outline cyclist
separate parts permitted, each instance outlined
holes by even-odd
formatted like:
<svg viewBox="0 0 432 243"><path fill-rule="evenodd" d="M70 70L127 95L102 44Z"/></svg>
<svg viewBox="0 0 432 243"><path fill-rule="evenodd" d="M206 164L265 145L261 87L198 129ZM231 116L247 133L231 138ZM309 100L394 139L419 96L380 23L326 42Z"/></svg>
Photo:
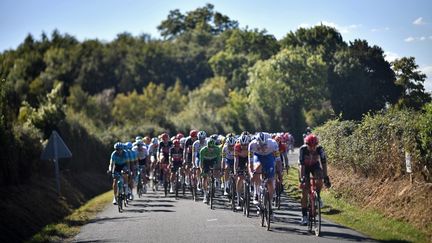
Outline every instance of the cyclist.
<svg viewBox="0 0 432 243"><path fill-rule="evenodd" d="M129 200L133 200L133 190L134 182L133 178L137 171L137 167L138 157L136 153L132 150L133 146L132 142L126 142L125 145L129 160L129 177L128 184L127 197Z"/></svg>
<svg viewBox="0 0 432 243"><path fill-rule="evenodd" d="M206 136L207 138L206 132L204 131L199 131L197 135L198 140L193 143L192 148L192 154L193 152L192 161L192 162L196 169L197 168L196 172L196 176L198 179L198 190L201 190L201 176L200 157L200 149L207 145Z"/></svg>
<svg viewBox="0 0 432 243"><path fill-rule="evenodd" d="M208 174L211 168L216 169L217 169L217 165L218 163L221 159L221 149L217 146L215 141L213 139L209 139L207 145L201 148L199 157L201 161L199 165L202 171L203 183L204 193L204 197L203 202L207 204L208 190Z"/></svg>
<svg viewBox="0 0 432 243"><path fill-rule="evenodd" d="M176 177L175 179L177 170L181 169L182 165L183 165L183 150L180 146L180 142L179 139L174 139L173 143L173 147L171 148L169 153L169 157L171 172L171 176L170 180L171 182L170 193L173 193L174 191L173 187L175 180L179 180ZM183 171L181 170L181 174L183 175Z"/></svg>
<svg viewBox="0 0 432 243"><path fill-rule="evenodd" d="M225 190L224 191L224 195L226 196L228 195L228 191L229 171L230 171L234 173L234 146L236 142L234 137L232 136L231 136L226 139L225 144L222 149L222 159L221 163L224 170L224 186ZM230 193L234 194L234 191Z"/></svg>
<svg viewBox="0 0 432 243"><path fill-rule="evenodd" d="M262 132L260 132L256 135L256 139L249 144L248 153L248 159L250 164L253 164L253 168L252 172L255 185L254 187L259 188L262 178L257 175L264 173L268 177L267 185L270 198L273 198L274 187L275 165L275 161L280 160L280 156L279 149L277 142L272 139L270 135ZM256 195L253 202L254 204L258 204L257 197ZM270 212L272 216L273 212ZM255 194L257 190L255 189Z"/></svg>
<svg viewBox="0 0 432 243"><path fill-rule="evenodd" d="M148 168L150 163L149 154L147 148L142 140L138 140L135 146L131 149L137 154L138 158L138 168L141 172L143 183L143 193L147 193L147 176L146 176Z"/></svg>
<svg viewBox="0 0 432 243"><path fill-rule="evenodd" d="M198 132L197 130L191 130L188 137L186 139L184 143L183 158L183 160L185 164L185 173L187 176L186 184L190 184L189 183L191 176L191 169L193 168L192 159L192 147L193 143L197 140L197 136Z"/></svg>
<svg viewBox="0 0 432 243"><path fill-rule="evenodd" d="M312 133L312 129L308 126L307 128L306 126L305 133L303 133L303 137L304 143L305 145L305 138Z"/></svg>
<svg viewBox="0 0 432 243"><path fill-rule="evenodd" d="M287 173L288 173L289 166L288 155L287 157L288 151L288 149L286 145L282 140L283 140L281 136L277 135L274 140L278 143L280 156L281 160L277 162L276 166L276 170L278 175L278 181L281 182L283 181L282 177L283 167L285 168Z"/></svg>
<svg viewBox="0 0 432 243"><path fill-rule="evenodd" d="M248 134L244 134L239 137L239 141L235 144L234 149L234 163L235 173L237 176L237 183L236 187L237 191L237 204L236 209L239 210L241 209L240 202L240 194L243 190L243 185L245 178L245 173L247 169L248 159L248 146L250 142L250 138Z"/></svg>
<svg viewBox="0 0 432 243"><path fill-rule="evenodd" d="M302 199L301 197L302 214L301 225L308 225L307 208L307 194L310 188L310 174L312 173L318 180L316 184L318 196L320 195L320 191L322 187L323 181L323 177L325 186L330 188L331 184L327 173L327 169L326 156L323 147L319 145L318 138L314 134L310 134L305 137L305 145L302 146L299 151L299 158L300 186L302 189ZM322 201L320 201L321 207L323 206Z"/></svg>
<svg viewBox="0 0 432 243"><path fill-rule="evenodd" d="M113 204L116 205L117 203L116 199L117 191L117 180L114 176L114 172L120 173L129 171L127 160L128 160L126 152L122 143L118 142L114 144L114 150L111 155L110 162L108 169L108 172L112 174L113 176L113 187L114 195ZM126 182L128 178L127 173L123 173L124 182L125 180Z"/></svg>
<svg viewBox="0 0 432 243"><path fill-rule="evenodd" d="M149 149L148 149L150 160L150 170L152 179L155 180L156 178L156 171L158 168L158 161L157 157L158 151L159 142L157 138L155 137L154 136L151 140L151 142L149 145ZM152 189L154 191L156 190L156 186L153 182Z"/></svg>
<svg viewBox="0 0 432 243"><path fill-rule="evenodd" d="M160 176L159 181L162 181L164 177L168 179L170 173L168 169L169 161L169 155L170 149L172 146L172 142L171 142L168 133L164 133L160 136L162 141L159 143L158 154L158 159L160 166Z"/></svg>

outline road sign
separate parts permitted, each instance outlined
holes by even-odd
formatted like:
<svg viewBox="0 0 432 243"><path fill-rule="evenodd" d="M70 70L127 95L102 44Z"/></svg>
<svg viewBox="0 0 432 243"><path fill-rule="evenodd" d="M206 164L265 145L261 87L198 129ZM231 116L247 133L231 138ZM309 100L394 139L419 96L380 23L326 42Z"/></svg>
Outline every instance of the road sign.
<svg viewBox="0 0 432 243"><path fill-rule="evenodd" d="M60 177L58 161L59 158L68 158L72 157L72 153L71 152L62 139L59 134L55 131L53 131L46 146L41 155L41 159L44 160L53 160L55 167L55 171L57 188L57 192L60 196Z"/></svg>

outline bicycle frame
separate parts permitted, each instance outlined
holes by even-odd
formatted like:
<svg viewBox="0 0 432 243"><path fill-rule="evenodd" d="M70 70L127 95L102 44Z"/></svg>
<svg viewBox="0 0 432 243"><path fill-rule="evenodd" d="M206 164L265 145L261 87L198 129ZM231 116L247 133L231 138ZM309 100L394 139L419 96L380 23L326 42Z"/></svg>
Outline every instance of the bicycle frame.
<svg viewBox="0 0 432 243"><path fill-rule="evenodd" d="M316 190L316 180L318 180L318 178L311 177L310 180L310 188L308 194L308 218L309 220L308 225L308 229L310 233L314 232L316 236L319 236L321 229L321 213L319 196Z"/></svg>

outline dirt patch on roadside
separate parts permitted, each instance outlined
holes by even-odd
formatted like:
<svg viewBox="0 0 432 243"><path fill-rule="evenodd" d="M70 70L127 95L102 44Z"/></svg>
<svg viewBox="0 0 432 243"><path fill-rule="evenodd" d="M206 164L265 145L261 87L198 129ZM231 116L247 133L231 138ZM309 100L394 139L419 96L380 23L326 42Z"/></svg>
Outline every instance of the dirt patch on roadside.
<svg viewBox="0 0 432 243"><path fill-rule="evenodd" d="M432 243L432 219L431 215L432 209L432 183L419 182L414 179L413 183L410 182L409 176L394 178L367 178L360 176L348 171L337 169L333 167L329 169L329 174L331 178L333 187L344 199L358 206L366 208L375 209L383 213L387 216L413 224L418 228L428 234Z"/></svg>

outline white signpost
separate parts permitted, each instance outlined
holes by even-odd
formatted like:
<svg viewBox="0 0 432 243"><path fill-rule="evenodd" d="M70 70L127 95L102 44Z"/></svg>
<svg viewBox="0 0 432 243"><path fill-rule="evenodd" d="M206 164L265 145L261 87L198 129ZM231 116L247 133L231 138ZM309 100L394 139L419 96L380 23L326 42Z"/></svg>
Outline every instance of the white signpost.
<svg viewBox="0 0 432 243"><path fill-rule="evenodd" d="M72 153L71 152L62 139L59 134L55 131L53 131L49 139L48 143L42 153L41 158L43 160L53 160L55 167L55 171L57 190L58 195L60 195L60 177L58 161L59 158L68 158L72 157Z"/></svg>

